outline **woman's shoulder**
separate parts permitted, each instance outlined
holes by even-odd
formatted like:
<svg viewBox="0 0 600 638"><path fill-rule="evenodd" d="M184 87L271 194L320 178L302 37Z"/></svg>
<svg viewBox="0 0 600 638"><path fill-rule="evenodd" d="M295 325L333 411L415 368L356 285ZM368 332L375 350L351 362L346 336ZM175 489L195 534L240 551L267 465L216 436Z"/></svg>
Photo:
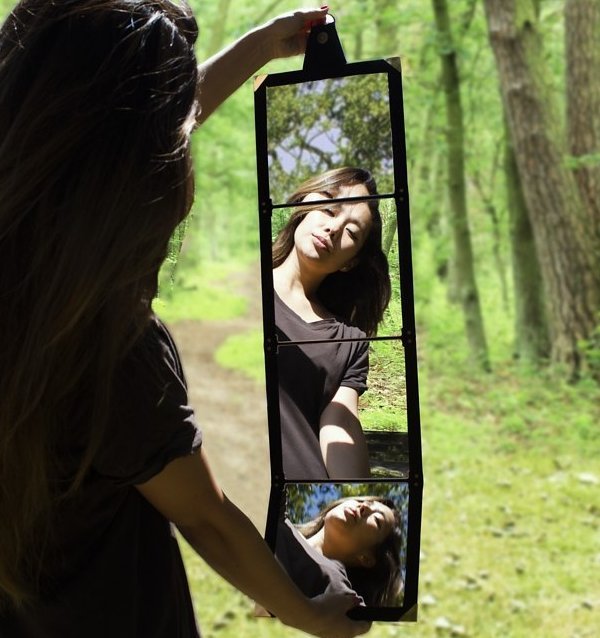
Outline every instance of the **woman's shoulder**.
<svg viewBox="0 0 600 638"><path fill-rule="evenodd" d="M145 383L148 381L147 376L158 373L160 377L164 376L166 370L170 370L169 375L173 374L181 380L185 386L185 381L181 361L177 347L171 334L167 327L158 316L152 313L140 334L126 354L120 368L121 375L132 375Z"/></svg>
<svg viewBox="0 0 600 638"><path fill-rule="evenodd" d="M286 570L305 595L312 597L327 591L335 591L343 593L355 593L348 579L346 569L341 562L324 556L315 550L288 518L279 524L276 555Z"/></svg>
<svg viewBox="0 0 600 638"><path fill-rule="evenodd" d="M344 329L348 336L348 338L359 339L367 339L367 334L360 328L351 324L345 322L340 319L337 320L343 325Z"/></svg>

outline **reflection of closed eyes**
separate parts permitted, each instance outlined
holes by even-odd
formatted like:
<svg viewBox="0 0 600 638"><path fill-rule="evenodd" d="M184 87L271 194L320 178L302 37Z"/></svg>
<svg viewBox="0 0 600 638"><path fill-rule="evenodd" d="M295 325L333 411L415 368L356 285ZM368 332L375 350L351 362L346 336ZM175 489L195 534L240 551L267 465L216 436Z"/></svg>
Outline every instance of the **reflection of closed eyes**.
<svg viewBox="0 0 600 638"><path fill-rule="evenodd" d="M340 206L332 207L320 208L321 211L330 217L334 217L340 212L341 208ZM346 231L353 241L357 241L358 237L357 232L352 229L347 227Z"/></svg>

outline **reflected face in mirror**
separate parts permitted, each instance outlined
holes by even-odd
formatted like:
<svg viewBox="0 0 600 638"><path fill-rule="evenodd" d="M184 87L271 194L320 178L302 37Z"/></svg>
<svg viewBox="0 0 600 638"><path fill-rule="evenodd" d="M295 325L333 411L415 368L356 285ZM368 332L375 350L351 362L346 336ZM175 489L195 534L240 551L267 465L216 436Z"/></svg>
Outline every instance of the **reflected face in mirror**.
<svg viewBox="0 0 600 638"><path fill-rule="evenodd" d="M373 224L373 218L368 204L364 202L348 202L340 204L322 205L309 211L297 227L294 234L294 258L300 262L307 262L299 264L300 268L307 268L317 276L323 276L340 270L346 272L356 265L356 258L366 241ZM363 183L353 185L342 185L336 195L339 198L368 196L369 192ZM303 198L303 203L332 198L331 192L321 192L319 193L310 193Z"/></svg>
<svg viewBox="0 0 600 638"><path fill-rule="evenodd" d="M375 334L391 295L391 287L387 259L382 250L382 222L377 200L365 202L349 202L334 204L330 207L296 207L279 233L273 245L274 286L276 291L283 300L288 292L302 290L307 300L298 300L296 311L312 305L313 315L309 311L304 318L310 321L336 316L346 324L356 326L369 336ZM355 167L341 167L313 177L300 185L287 201L290 206L326 198L334 199L346 196L367 196L377 194L375 180L369 171Z"/></svg>
<svg viewBox="0 0 600 638"><path fill-rule="evenodd" d="M392 499L372 495L340 498L325 505L312 520L295 526L295 539L290 542L289 529L282 531L282 537L278 541L278 556L284 559L283 564L297 584L303 585L311 566L307 561L298 572L299 563L288 557L312 556L312 561L334 570L340 570L352 590L362 597L367 605L396 605L403 588L403 562L401 556L405 533L406 520ZM308 595L318 595L319 591L302 590ZM336 589L336 577L330 586Z"/></svg>
<svg viewBox="0 0 600 638"><path fill-rule="evenodd" d="M324 556L342 561L345 565L372 568L375 563L376 548L391 534L395 524L394 510L380 501L348 499L340 503L328 512L324 518L322 541L322 549Z"/></svg>

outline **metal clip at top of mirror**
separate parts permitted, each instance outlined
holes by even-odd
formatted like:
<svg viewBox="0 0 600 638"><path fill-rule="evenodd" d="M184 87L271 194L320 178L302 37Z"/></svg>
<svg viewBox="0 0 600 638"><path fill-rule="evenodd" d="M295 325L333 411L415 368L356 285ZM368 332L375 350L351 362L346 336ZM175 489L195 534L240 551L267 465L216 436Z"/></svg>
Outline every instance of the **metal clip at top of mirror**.
<svg viewBox="0 0 600 638"><path fill-rule="evenodd" d="M303 67L303 72L318 75L330 75L338 72L342 72L346 64L346 60L339 37L336 30L334 16L327 14L325 23L312 26L308 39L307 44Z"/></svg>

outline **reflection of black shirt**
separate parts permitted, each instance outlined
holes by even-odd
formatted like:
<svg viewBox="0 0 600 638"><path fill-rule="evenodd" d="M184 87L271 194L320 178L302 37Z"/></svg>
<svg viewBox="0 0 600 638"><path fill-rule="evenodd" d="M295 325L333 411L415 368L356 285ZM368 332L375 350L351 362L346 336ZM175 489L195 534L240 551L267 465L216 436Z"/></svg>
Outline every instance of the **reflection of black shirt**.
<svg viewBox="0 0 600 638"><path fill-rule="evenodd" d="M355 593L348 579L344 565L338 561L327 558L314 549L289 520L279 523L276 544L276 556L288 574L294 582L305 595L311 598L326 592L330 593Z"/></svg>
<svg viewBox="0 0 600 638"><path fill-rule="evenodd" d="M157 474L173 459L190 454L201 446L201 436L188 401L184 378L177 351L165 327L157 320L153 320L141 339L127 356L117 372L115 392L107 433L77 500L63 505L58 522L57 540L44 567L44 588L41 600L23 613L9 617L0 615L0 635L4 638L197 638L198 634L185 573L178 546L169 522L143 498L135 487ZM74 417L69 427L75 435L82 424Z"/></svg>
<svg viewBox="0 0 600 638"><path fill-rule="evenodd" d="M279 342L321 339L330 339L333 343L280 346L278 351L279 401L281 420L283 467L286 479L304 480L328 479L319 444L319 424L321 413L330 402L340 386L354 388L361 395L367 388L366 382L368 371L368 341L335 342L334 339L364 339L366 335L359 328L347 325L333 318L309 322L304 321L275 294L275 318Z"/></svg>

